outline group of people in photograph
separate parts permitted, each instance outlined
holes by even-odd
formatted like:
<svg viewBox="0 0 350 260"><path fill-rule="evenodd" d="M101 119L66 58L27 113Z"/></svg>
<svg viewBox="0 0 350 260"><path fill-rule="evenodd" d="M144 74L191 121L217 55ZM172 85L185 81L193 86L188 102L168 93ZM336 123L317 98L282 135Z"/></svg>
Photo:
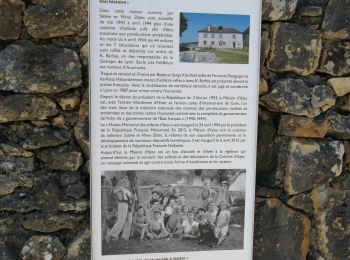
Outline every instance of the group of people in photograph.
<svg viewBox="0 0 350 260"><path fill-rule="evenodd" d="M148 239L150 240L169 239L173 238L181 240L188 239L195 240L210 247L216 247L220 245L228 234L229 225L231 214L228 208L228 203L224 200L218 203L210 199L211 190L205 185L202 190L200 208L189 204L185 195L179 191L178 187L171 185L164 186L160 183L156 184L149 198L142 203L134 204L137 199L133 193L128 188L129 184L127 178L120 180L120 185L114 188L113 193L117 198L117 209L109 208L107 214L104 219L104 233L105 241L109 244L111 239L117 240L121 238L127 241L130 237L142 240Z"/></svg>

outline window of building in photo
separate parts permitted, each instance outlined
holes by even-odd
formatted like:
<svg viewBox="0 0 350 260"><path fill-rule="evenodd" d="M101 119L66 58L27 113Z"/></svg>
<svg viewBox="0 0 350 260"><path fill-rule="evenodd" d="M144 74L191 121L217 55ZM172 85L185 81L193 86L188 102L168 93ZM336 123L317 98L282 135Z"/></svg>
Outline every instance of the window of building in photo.
<svg viewBox="0 0 350 260"><path fill-rule="evenodd" d="M234 40L236 37L236 35L235 34L232 35L233 37Z"/></svg>
<svg viewBox="0 0 350 260"><path fill-rule="evenodd" d="M205 38L207 38L208 35L206 33L202 36Z"/></svg>
<svg viewBox="0 0 350 260"><path fill-rule="evenodd" d="M211 45L215 45L215 42L213 41L211 41Z"/></svg>
<svg viewBox="0 0 350 260"><path fill-rule="evenodd" d="M223 38L223 35L221 34L219 34L219 38Z"/></svg>
<svg viewBox="0 0 350 260"><path fill-rule="evenodd" d="M207 41L203 41L203 45L206 45Z"/></svg>
<svg viewBox="0 0 350 260"><path fill-rule="evenodd" d="M211 38L214 38L214 35L216 34L211 34Z"/></svg>
<svg viewBox="0 0 350 260"><path fill-rule="evenodd" d="M219 41L219 46L222 46L223 44L223 42L221 41Z"/></svg>

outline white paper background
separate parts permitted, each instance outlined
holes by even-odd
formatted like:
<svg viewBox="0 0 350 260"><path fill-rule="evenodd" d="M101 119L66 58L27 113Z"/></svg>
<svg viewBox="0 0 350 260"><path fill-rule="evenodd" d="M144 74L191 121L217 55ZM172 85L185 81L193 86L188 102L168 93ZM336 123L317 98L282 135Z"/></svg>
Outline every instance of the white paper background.
<svg viewBox="0 0 350 260"><path fill-rule="evenodd" d="M247 149L246 160L234 162L231 166L224 165L226 169L246 169L246 194L244 240L244 250L186 252L176 253L171 253L171 257L187 257L191 260L213 259L217 258L221 260L246 259L252 259L254 194L255 186L255 165L257 116L258 81L260 42L260 1L220 0L211 1L207 0L130 0L130 4L126 9L143 10L202 13L225 14L235 14L250 15L250 31L249 64L206 64L176 63L169 72L169 66L155 65L150 71L162 73L176 72L199 73L224 73L249 74L249 88L242 90L237 89L237 94L241 91L243 95L248 96L249 104L247 122L247 135L248 141L242 149ZM116 167L101 167L99 159L100 150L99 113L99 56L98 52L99 44L99 23L98 25L99 8L119 9L120 7L116 5L100 4L96 1L90 1L90 33L89 37L90 47L90 89L91 140L91 196L92 210L91 214L92 226L92 251L93 259L118 259L123 260L144 259L148 256L143 254L106 256L101 256L101 194L100 190L101 178L101 172L107 170L139 170L141 169L120 166ZM165 169L199 169L198 164L195 168L188 165L176 165ZM223 168L221 164L212 164L201 169L218 169ZM148 170L164 169L163 165L144 167L141 170ZM153 258L169 257L169 252L159 254L152 254ZM188 90L187 94L196 94L197 90ZM217 90L210 90L215 96ZM174 56L178 57L178 47Z"/></svg>

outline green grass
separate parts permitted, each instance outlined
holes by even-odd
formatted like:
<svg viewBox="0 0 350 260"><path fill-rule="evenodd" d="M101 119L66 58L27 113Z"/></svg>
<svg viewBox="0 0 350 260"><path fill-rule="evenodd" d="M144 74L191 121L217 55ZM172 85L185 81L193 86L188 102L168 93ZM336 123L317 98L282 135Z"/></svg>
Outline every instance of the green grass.
<svg viewBox="0 0 350 260"><path fill-rule="evenodd" d="M248 64L249 58L249 49L227 49L223 50L217 49L203 49L202 51L214 53L217 57L218 58L220 63L237 64Z"/></svg>

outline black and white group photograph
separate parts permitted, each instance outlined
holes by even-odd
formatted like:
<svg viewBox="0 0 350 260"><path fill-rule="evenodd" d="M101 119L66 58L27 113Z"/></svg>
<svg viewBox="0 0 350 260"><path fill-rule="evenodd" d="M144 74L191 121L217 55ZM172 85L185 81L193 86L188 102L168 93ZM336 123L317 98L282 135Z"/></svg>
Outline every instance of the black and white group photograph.
<svg viewBox="0 0 350 260"><path fill-rule="evenodd" d="M246 175L246 169L204 169L202 170L162 170L128 171L111 171L103 172L101 176L102 248L103 255L135 254L150 253L199 251L218 250L234 250L243 249Z"/></svg>

